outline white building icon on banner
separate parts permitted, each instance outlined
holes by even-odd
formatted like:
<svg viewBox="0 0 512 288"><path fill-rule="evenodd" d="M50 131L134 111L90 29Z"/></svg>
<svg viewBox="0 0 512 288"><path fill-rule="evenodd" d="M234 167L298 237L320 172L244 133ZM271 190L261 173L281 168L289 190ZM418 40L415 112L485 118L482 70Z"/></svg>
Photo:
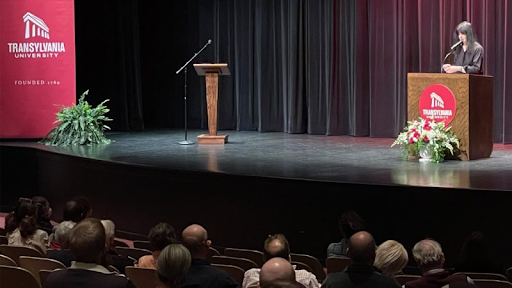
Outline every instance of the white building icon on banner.
<svg viewBox="0 0 512 288"><path fill-rule="evenodd" d="M444 108L444 103L443 99L439 95L435 93L431 93L430 96L432 101L431 102L431 106L432 108L439 107Z"/></svg>
<svg viewBox="0 0 512 288"><path fill-rule="evenodd" d="M43 38L50 39L49 29L42 19L39 18L29 12L27 12L23 17L23 19L25 23L25 39L38 36Z"/></svg>

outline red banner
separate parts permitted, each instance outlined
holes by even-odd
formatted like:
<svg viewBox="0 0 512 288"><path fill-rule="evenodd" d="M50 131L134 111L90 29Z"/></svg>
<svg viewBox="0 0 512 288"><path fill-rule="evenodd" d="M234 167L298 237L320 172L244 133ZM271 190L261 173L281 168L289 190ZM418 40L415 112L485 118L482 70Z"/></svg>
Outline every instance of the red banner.
<svg viewBox="0 0 512 288"><path fill-rule="evenodd" d="M0 0L0 138L42 138L53 128L57 112L61 109L58 105L71 106L76 100L74 14L74 0Z"/></svg>

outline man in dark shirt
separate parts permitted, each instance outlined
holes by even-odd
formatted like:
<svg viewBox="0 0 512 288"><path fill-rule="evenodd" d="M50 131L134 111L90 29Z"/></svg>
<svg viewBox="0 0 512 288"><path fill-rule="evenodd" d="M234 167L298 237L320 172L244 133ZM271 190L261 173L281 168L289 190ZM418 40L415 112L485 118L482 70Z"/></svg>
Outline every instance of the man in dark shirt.
<svg viewBox="0 0 512 288"><path fill-rule="evenodd" d="M322 284L321 288L332 288L336 287L351 288L373 288L377 287L382 288L400 288L400 286L391 278L384 276L377 272L373 266L375 255L375 242L372 235L365 231L360 231L351 236L348 243L349 248L347 254L352 260L352 264L345 269L344 271L336 273L330 273Z"/></svg>
<svg viewBox="0 0 512 288"><path fill-rule="evenodd" d="M211 240L209 240L207 232L201 225L193 224L184 229L182 233L182 243L190 251L192 258L192 262L188 272L182 282L182 288L200 287L203 288L215 288L219 287L232 288L239 287L239 284L234 281L226 272L210 265L210 263L207 259L209 245L211 247Z"/></svg>
<svg viewBox="0 0 512 288"><path fill-rule="evenodd" d="M133 283L123 275L111 272L103 266L106 251L105 242L106 237L105 230L99 219L87 218L78 223L72 230L68 240L71 250L75 256L77 261L72 262L71 268L66 269L56 270L49 275L46 281L46 288L66 288L70 287L79 288L135 288Z"/></svg>

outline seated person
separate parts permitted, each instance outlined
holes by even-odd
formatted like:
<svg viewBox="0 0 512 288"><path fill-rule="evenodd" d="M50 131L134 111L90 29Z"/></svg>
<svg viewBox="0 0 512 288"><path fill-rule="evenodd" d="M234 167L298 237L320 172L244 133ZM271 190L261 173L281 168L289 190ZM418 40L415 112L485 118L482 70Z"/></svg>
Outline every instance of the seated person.
<svg viewBox="0 0 512 288"><path fill-rule="evenodd" d="M339 242L332 243L328 245L327 252L327 257L333 257L346 256L348 247L348 239L356 232L364 230L366 227L365 221L354 211L348 210L342 214L338 223L342 238Z"/></svg>
<svg viewBox="0 0 512 288"><path fill-rule="evenodd" d="M53 226L51 223L50 218L52 213L52 209L50 206L50 204L46 198L42 196L34 196L32 199L32 203L38 206L37 224L38 228L44 231L49 235L51 235L53 231Z"/></svg>
<svg viewBox="0 0 512 288"><path fill-rule="evenodd" d="M72 229L77 223L70 221L63 221L56 226L54 234L53 240L56 244L53 246L57 247L58 245L58 249L48 250L47 253L48 258L54 259L59 261L63 263L67 267L71 267L71 262L75 260L74 255L69 248L68 238Z"/></svg>
<svg viewBox="0 0 512 288"><path fill-rule="evenodd" d="M290 249L289 242L283 234L275 234L277 235L272 235L267 238L264 243L264 261L266 262L275 257L281 257L291 262ZM292 265L294 269L296 281L306 287L311 288L318 288L320 285L315 275L307 270L295 270L296 266ZM244 279L242 285L243 288L254 287L258 287L260 277L261 269L257 268L253 268L246 271L244 275Z"/></svg>
<svg viewBox="0 0 512 288"><path fill-rule="evenodd" d="M152 255L146 255L141 257L138 261L137 266L139 267L156 269L156 264L159 256L162 250L168 245L172 243L177 243L176 235L175 230L170 224L161 222L156 225L150 230L149 235L149 243L151 248L153 252Z"/></svg>
<svg viewBox="0 0 512 288"><path fill-rule="evenodd" d="M66 288L70 287L91 288L135 288L134 284L127 278L123 275L112 272L105 268L105 255L106 249L105 242L106 236L104 228L99 219L87 218L78 223L71 231L68 239L70 248L76 259L68 269L60 269L53 272L48 276L46 283L46 288Z"/></svg>
<svg viewBox="0 0 512 288"><path fill-rule="evenodd" d="M135 266L136 259L125 257L118 254L115 249L115 223L111 220L101 220L101 224L104 226L106 237L106 248L107 246L106 255L107 263L113 266L123 274L125 274L125 268L128 266Z"/></svg>
<svg viewBox="0 0 512 288"><path fill-rule="evenodd" d="M263 266L261 267L259 283L259 287L263 288L292 287L300 288L304 286L296 281L296 274L294 268L288 260L280 257L275 257L265 262Z"/></svg>
<svg viewBox="0 0 512 288"><path fill-rule="evenodd" d="M181 283L183 279L187 273L190 267L191 263L191 255L188 249L181 244L170 244L162 250L158 259L157 274L159 281L163 284L165 288L177 288L181 287Z"/></svg>
<svg viewBox="0 0 512 288"><path fill-rule="evenodd" d="M474 284L470 278L463 274L453 274L453 271L444 268L445 257L440 244L436 241L432 239L425 239L416 243L412 250L413 256L421 271L422 276L419 278L405 283L405 288L418 288L429 287L440 288L448 284L452 284L458 282L466 282L472 284Z"/></svg>
<svg viewBox="0 0 512 288"><path fill-rule="evenodd" d="M47 232L37 228L37 224L38 206L33 204L31 199L21 198L20 199L15 210L7 215L5 219L6 235L8 239L8 245L27 246L38 250L45 256L49 245L49 237Z"/></svg>
<svg viewBox="0 0 512 288"><path fill-rule="evenodd" d="M381 273L385 276L391 277L393 279L396 274L402 271L402 270L407 264L409 260L407 251L402 244L394 240L387 240L377 247L374 265Z"/></svg>

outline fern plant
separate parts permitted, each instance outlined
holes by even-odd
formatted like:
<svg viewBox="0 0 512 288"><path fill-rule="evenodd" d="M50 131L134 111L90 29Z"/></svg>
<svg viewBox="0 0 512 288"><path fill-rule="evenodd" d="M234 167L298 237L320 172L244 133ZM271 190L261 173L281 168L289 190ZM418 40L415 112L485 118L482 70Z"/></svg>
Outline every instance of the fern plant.
<svg viewBox="0 0 512 288"><path fill-rule="evenodd" d="M88 89L80 97L78 103L68 107L63 107L57 114L57 119L54 123L61 123L52 129L39 143L51 146L83 145L100 144L110 144L111 140L107 139L104 134L104 130L111 130L108 126L103 124L104 121L111 121L113 120L104 115L111 110L104 105L109 99L104 101L94 108L86 101L84 100L89 91Z"/></svg>

